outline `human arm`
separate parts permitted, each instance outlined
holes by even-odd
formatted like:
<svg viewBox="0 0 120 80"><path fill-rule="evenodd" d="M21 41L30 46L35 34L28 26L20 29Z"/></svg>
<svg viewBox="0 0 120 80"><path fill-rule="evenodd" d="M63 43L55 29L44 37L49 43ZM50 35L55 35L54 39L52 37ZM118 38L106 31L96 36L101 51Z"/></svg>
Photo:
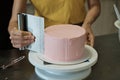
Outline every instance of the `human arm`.
<svg viewBox="0 0 120 80"><path fill-rule="evenodd" d="M93 24L100 14L101 9L100 5L101 7L100 2L99 0L87 0L88 4L88 11L83 24L82 27L86 29L87 33L86 32L87 36L87 44L88 44L93 47L94 45L94 36L93 32L91 28L92 24Z"/></svg>
<svg viewBox="0 0 120 80"><path fill-rule="evenodd" d="M14 0L13 8L12 11L12 15L9 23L8 30L8 31L10 35L11 42L13 46L13 47L18 48L24 47L25 46L33 42L34 40L34 35L33 37L31 33L26 31L22 31L18 30L17 15L19 13L25 13L26 11L26 4L27 0Z"/></svg>

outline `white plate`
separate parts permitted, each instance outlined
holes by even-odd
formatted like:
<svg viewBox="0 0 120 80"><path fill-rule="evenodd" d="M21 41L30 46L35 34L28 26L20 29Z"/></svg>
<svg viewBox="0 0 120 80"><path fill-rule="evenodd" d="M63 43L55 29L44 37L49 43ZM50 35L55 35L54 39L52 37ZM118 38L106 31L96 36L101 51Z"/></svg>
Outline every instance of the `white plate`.
<svg viewBox="0 0 120 80"><path fill-rule="evenodd" d="M96 63L98 56L98 55L95 49L90 46L86 45L85 44L85 49L91 56L89 60L88 61L77 64L72 64L74 65L70 64L72 65L64 65L50 64L45 64L44 61L39 58L37 53L31 53L30 51L29 55L28 60L29 58L30 63L34 65L36 67L40 69L42 69L52 72L56 72L54 73L58 72L62 72L60 73L65 72L63 73L67 72L71 72L78 71L90 68L92 66Z"/></svg>
<svg viewBox="0 0 120 80"><path fill-rule="evenodd" d="M36 54L37 57L42 60L48 63L57 64L64 65L77 64L81 63L90 59L91 55L92 54L88 54L90 53L85 49L83 56L78 60L69 62L62 62L54 60L55 61L51 60L50 60L44 57L43 54L39 53L36 53L32 51L28 52L31 54Z"/></svg>
<svg viewBox="0 0 120 80"><path fill-rule="evenodd" d="M119 30L120 28L120 20L116 20L114 24Z"/></svg>
<svg viewBox="0 0 120 80"><path fill-rule="evenodd" d="M116 20L114 24L118 29L118 36L120 42L120 20Z"/></svg>

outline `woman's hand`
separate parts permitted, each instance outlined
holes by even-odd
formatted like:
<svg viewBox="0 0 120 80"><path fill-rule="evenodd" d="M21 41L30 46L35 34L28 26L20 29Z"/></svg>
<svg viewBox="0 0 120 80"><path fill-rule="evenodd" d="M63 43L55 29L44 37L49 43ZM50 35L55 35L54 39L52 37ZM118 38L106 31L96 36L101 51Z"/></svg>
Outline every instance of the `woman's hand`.
<svg viewBox="0 0 120 80"><path fill-rule="evenodd" d="M87 37L86 45L87 44L93 47L94 45L94 35L90 25L84 25L81 27L85 28Z"/></svg>
<svg viewBox="0 0 120 80"><path fill-rule="evenodd" d="M13 47L17 48L21 48L26 46L30 44L35 41L35 38L32 34L32 33L25 31L21 31L16 29L12 29L14 30L10 31L10 36L11 42L13 46Z"/></svg>

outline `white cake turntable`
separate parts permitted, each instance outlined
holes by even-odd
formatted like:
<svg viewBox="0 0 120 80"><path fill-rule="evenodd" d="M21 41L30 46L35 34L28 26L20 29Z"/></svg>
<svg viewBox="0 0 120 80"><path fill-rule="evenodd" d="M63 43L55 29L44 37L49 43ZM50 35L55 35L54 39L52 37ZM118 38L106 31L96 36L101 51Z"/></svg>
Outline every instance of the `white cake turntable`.
<svg viewBox="0 0 120 80"><path fill-rule="evenodd" d="M29 53L29 57L28 57L31 64L35 66L35 71L37 75L41 78L45 79L46 80L81 80L86 78L91 72L91 67L97 62L98 56L97 51L95 49L88 45L85 45L85 54L81 60L79 60L76 62L68 63L70 64L64 63L63 64L61 63L56 64L53 62L54 63L49 63L49 61L45 60L41 57L40 58L38 53L33 53L31 50Z"/></svg>

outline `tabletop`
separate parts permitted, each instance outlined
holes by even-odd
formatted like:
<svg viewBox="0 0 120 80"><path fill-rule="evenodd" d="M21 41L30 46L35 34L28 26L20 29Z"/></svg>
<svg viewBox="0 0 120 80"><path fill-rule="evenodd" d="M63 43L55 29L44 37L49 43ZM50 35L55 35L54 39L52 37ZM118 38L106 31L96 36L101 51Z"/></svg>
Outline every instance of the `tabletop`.
<svg viewBox="0 0 120 80"><path fill-rule="evenodd" d="M116 33L107 35L100 36L96 36L95 39L95 43L94 47L98 53L98 60L96 64L92 67L92 71L91 74L84 80L120 80L120 42L118 38L118 34ZM7 68L2 70L1 68L0 70L0 80L44 80L42 79L36 75L34 68L34 66L30 63L28 59L28 55L29 51L26 50L22 51L21 51L17 49L12 49L10 50L0 50L0 66L5 65L6 65L12 61L13 60L21 56L25 56L26 57L22 60Z"/></svg>

